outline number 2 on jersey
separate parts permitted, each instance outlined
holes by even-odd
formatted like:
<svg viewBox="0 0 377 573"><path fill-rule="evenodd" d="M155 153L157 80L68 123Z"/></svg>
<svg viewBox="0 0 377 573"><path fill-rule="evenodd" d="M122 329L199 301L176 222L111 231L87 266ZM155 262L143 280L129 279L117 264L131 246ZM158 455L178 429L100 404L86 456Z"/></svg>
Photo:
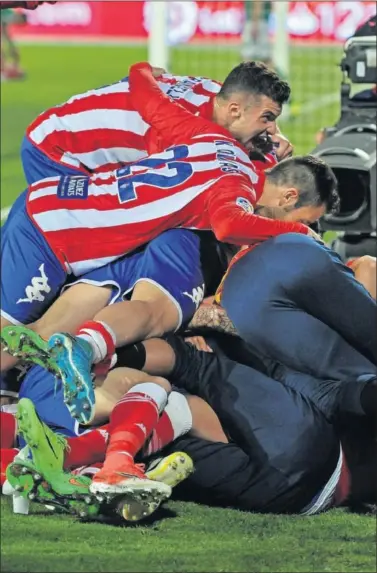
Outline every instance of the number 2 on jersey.
<svg viewBox="0 0 377 573"><path fill-rule="evenodd" d="M120 202L125 203L133 200L137 198L135 184L139 183L165 189L169 189L182 184L190 178L193 172L192 166L188 163L185 163L179 160L187 158L189 151L187 146L182 145L173 148L164 152L157 157L149 158L117 170L116 173L118 180L118 191ZM144 168L149 170L141 173L132 173L133 168Z"/></svg>

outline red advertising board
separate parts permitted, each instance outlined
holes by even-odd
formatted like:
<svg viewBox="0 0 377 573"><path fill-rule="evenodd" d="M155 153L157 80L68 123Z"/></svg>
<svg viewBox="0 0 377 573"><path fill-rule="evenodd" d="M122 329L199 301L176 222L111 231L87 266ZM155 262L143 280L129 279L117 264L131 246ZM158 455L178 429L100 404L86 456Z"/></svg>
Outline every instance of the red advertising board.
<svg viewBox="0 0 377 573"><path fill-rule="evenodd" d="M55 37L68 40L73 37L87 39L98 37L128 41L145 41L150 27L150 2L138 1L66 1L60 0L54 5L44 4L35 11L28 13L28 23L24 26L18 26L14 32L19 36L35 37L40 39ZM169 0L169 43L174 44L193 42L222 41L239 41L244 22L244 2L239 0L223 1L197 1L191 0L177 1ZM349 1L290 2L287 25L292 41L319 42L342 42L350 36L358 26L376 12L376 2ZM271 18L271 34L275 24Z"/></svg>

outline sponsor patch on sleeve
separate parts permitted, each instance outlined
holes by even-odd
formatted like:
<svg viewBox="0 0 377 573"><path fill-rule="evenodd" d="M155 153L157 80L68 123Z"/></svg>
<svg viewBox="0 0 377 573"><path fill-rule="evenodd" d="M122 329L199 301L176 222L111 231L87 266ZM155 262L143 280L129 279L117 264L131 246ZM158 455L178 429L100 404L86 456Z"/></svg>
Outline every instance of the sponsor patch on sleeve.
<svg viewBox="0 0 377 573"><path fill-rule="evenodd" d="M63 176L60 181L57 190L57 194L60 199L86 199L88 196L89 181L89 177L81 176Z"/></svg>
<svg viewBox="0 0 377 573"><path fill-rule="evenodd" d="M254 209L250 201L243 197L238 197L236 201L237 206L238 206L248 213L254 213Z"/></svg>

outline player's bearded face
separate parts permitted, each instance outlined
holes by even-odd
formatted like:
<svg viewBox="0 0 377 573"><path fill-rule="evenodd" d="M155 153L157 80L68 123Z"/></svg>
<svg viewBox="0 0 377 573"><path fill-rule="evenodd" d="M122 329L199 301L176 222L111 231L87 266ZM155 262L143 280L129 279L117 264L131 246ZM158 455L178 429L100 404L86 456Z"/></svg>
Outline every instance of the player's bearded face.
<svg viewBox="0 0 377 573"><path fill-rule="evenodd" d="M229 117L228 128L234 137L239 141L246 146L250 145L250 140L256 136L266 132L273 134L276 132L276 120L281 112L280 106L268 97L264 96L257 97L253 96L243 96L236 101L230 104L228 109Z"/></svg>

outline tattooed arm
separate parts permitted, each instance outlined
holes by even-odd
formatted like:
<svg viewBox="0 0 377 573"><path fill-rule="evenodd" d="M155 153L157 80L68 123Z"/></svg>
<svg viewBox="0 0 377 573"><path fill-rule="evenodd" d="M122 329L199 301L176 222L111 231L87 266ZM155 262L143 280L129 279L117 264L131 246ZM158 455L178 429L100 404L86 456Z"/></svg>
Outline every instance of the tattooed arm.
<svg viewBox="0 0 377 573"><path fill-rule="evenodd" d="M222 307L213 305L202 305L196 312L188 326L188 328L192 330L205 328L211 330L226 333L234 336L238 336L237 330L229 318L226 312Z"/></svg>

